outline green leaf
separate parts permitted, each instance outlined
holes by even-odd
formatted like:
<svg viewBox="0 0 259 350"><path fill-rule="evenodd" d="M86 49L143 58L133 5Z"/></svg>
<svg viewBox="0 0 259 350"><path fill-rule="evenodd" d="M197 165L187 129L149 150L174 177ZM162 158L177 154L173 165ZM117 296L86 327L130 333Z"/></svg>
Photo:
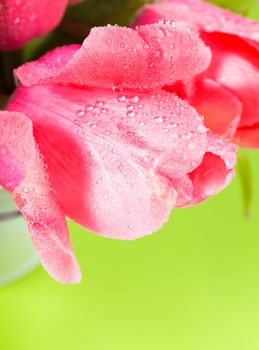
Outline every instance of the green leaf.
<svg viewBox="0 0 259 350"><path fill-rule="evenodd" d="M248 217L250 215L251 211L252 202L253 190L253 186L252 171L249 157L247 151L243 149L239 149L238 155L237 172L240 182L242 190L243 202L243 207L244 215Z"/></svg>
<svg viewBox="0 0 259 350"><path fill-rule="evenodd" d="M218 5L222 7L233 11L237 13L241 14L245 16L249 16L250 17L252 11L255 6L258 6L258 0L207 0L210 2Z"/></svg>

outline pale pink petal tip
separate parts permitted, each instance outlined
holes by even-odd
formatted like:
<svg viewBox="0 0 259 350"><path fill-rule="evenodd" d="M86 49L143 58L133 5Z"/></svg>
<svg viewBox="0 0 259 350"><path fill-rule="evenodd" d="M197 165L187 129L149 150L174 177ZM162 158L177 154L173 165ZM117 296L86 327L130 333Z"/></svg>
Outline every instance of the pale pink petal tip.
<svg viewBox="0 0 259 350"><path fill-rule="evenodd" d="M193 172L189 174L191 180L194 188L193 197L189 205L195 205L207 199L223 190L232 180L235 174L234 170L236 163L236 158L237 146L234 144L224 140L221 138L210 132L208 135L208 145L207 152L204 156L202 163Z"/></svg>
<svg viewBox="0 0 259 350"><path fill-rule="evenodd" d="M32 131L32 122L23 114L15 112L0 112L0 166L1 170L0 175L0 185L12 193L14 201L26 220L28 225L32 240L37 250L43 265L52 277L63 283L75 283L80 281L80 271L72 250L69 238L66 220L56 200L56 197L51 187L44 162L34 139Z"/></svg>

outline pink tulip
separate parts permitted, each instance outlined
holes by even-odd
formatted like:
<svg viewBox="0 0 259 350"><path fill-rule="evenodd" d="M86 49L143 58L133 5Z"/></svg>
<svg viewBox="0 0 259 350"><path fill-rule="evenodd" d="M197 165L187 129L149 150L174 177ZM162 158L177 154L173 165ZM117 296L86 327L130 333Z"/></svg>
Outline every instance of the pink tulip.
<svg viewBox="0 0 259 350"><path fill-rule="evenodd" d="M154 24L133 29L114 26L93 29L81 47L77 45L58 48L50 52L37 61L25 64L15 71L21 84L12 97L7 112L2 112L0 120L0 184L12 193L18 207L27 221L34 243L37 248L43 264L52 277L64 283L71 283L79 280L79 270L70 246L65 219L65 214L81 225L101 235L121 239L134 239L156 231L166 222L173 208L197 204L218 192L230 182L233 176L236 157L236 146L211 133L204 126L201 118L194 108L174 94L161 90L163 86L202 72L210 63L210 52L195 33L190 32L188 28L172 25Z"/></svg>
<svg viewBox="0 0 259 350"><path fill-rule="evenodd" d="M136 24L154 23L162 19L174 21L183 25L187 25L198 32L205 44L209 46L212 52L212 60L207 70L194 79L180 83L170 88L190 102L205 118L205 125L215 132L228 138L245 147L259 148L259 101L258 97L259 91L259 23L232 13L200 0L169 0L159 3L145 6L138 16Z"/></svg>
<svg viewBox="0 0 259 350"><path fill-rule="evenodd" d="M49 0L0 0L0 50L11 50L20 48L29 41L33 39L46 34L52 30L60 21L69 2L69 0L59 0L55 1Z"/></svg>

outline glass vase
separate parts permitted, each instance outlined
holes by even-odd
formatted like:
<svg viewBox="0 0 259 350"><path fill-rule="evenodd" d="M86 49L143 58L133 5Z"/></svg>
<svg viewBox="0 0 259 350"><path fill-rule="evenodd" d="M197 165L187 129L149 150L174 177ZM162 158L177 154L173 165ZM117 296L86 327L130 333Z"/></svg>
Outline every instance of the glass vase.
<svg viewBox="0 0 259 350"><path fill-rule="evenodd" d="M26 223L23 218L17 210L13 201L8 192L0 188L0 286L3 286L24 276L34 269L38 265L39 261L36 252L30 239Z"/></svg>

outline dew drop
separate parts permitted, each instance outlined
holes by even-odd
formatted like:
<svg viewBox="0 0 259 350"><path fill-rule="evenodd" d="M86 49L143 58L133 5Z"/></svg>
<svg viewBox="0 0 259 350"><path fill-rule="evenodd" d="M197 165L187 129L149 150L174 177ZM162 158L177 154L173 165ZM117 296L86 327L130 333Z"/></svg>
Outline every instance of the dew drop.
<svg viewBox="0 0 259 350"><path fill-rule="evenodd" d="M88 111L91 111L95 108L91 105L86 105L85 109Z"/></svg>
<svg viewBox="0 0 259 350"><path fill-rule="evenodd" d="M133 111L129 111L128 110L127 115L129 118L134 118L136 115L137 114Z"/></svg>
<svg viewBox="0 0 259 350"><path fill-rule="evenodd" d="M104 102L102 101L96 101L95 106L98 107L102 107L104 104Z"/></svg>
<svg viewBox="0 0 259 350"><path fill-rule="evenodd" d="M144 126L145 125L143 121L138 121L135 123L139 126Z"/></svg>
<svg viewBox="0 0 259 350"><path fill-rule="evenodd" d="M134 110L134 106L132 105L128 105L127 108L128 111L130 111Z"/></svg>
<svg viewBox="0 0 259 350"><path fill-rule="evenodd" d="M79 118L84 117L86 113L85 114L85 110L78 110L77 109L76 114Z"/></svg>
<svg viewBox="0 0 259 350"><path fill-rule="evenodd" d="M154 119L157 124L162 124L163 122L163 118L161 117L155 117Z"/></svg>
<svg viewBox="0 0 259 350"><path fill-rule="evenodd" d="M125 95L119 95L117 98L118 101L123 103L126 102L127 99Z"/></svg>
<svg viewBox="0 0 259 350"><path fill-rule="evenodd" d="M134 103L138 103L139 101L139 97L137 96L132 97L130 98L130 102Z"/></svg>

